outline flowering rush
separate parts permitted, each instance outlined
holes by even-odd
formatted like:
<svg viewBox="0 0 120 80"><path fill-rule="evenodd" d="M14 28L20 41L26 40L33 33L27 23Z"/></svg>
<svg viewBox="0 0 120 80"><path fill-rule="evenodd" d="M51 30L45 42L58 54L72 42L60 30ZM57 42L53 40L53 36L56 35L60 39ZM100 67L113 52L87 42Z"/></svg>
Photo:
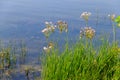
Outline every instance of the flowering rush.
<svg viewBox="0 0 120 80"><path fill-rule="evenodd" d="M90 15L91 17L91 13L89 12L83 12L80 17L87 21L88 21L89 17Z"/></svg>
<svg viewBox="0 0 120 80"><path fill-rule="evenodd" d="M66 33L68 30L68 24L64 21L59 20L57 23L57 27L60 31L61 33L64 29Z"/></svg>
<svg viewBox="0 0 120 80"><path fill-rule="evenodd" d="M43 50L47 53L49 53L52 49L53 47L54 49L54 44L51 42L50 42L47 47L43 47Z"/></svg>
<svg viewBox="0 0 120 80"><path fill-rule="evenodd" d="M47 37L49 37L52 32L54 32L55 28L52 22L45 22L46 26L46 28L45 28L40 32L45 33L43 34Z"/></svg>
<svg viewBox="0 0 120 80"><path fill-rule="evenodd" d="M90 27L86 27L82 29L81 29L80 33L80 37L81 39L84 35L86 38L92 39L93 38L95 34L95 30Z"/></svg>

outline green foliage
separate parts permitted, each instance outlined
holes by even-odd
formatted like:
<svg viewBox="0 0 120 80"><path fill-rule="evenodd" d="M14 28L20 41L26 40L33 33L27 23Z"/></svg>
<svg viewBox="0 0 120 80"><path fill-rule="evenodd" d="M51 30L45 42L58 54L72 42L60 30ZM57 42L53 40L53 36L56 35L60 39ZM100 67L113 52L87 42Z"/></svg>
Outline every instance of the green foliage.
<svg viewBox="0 0 120 80"><path fill-rule="evenodd" d="M115 22L116 22L118 27L120 27L120 16L117 16L115 20Z"/></svg>
<svg viewBox="0 0 120 80"><path fill-rule="evenodd" d="M107 41L103 41L101 45L100 45L98 49L95 49L93 46L92 42L88 41L87 42L87 43L81 40L75 44L72 48L69 48L69 47L68 43L65 49L65 50L61 53L60 54L58 50L54 50L50 53L45 54L42 63L42 80L89 80L119 80L120 78L119 76L120 72L120 60L119 47L117 45L111 44Z"/></svg>

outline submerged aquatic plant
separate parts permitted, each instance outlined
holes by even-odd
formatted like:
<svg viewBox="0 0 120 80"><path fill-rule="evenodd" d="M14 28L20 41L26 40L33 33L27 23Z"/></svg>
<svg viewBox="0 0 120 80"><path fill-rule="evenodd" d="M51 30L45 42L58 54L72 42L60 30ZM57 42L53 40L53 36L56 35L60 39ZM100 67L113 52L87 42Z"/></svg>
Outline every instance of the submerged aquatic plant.
<svg viewBox="0 0 120 80"><path fill-rule="evenodd" d="M88 22L89 18L91 15L91 13L89 12L83 12L80 17L84 19L86 22L86 27L88 27Z"/></svg>
<svg viewBox="0 0 120 80"><path fill-rule="evenodd" d="M61 33L64 29L66 33L67 31L68 33L68 26L67 22L60 20L57 22L56 28L57 27L60 31Z"/></svg>
<svg viewBox="0 0 120 80"><path fill-rule="evenodd" d="M92 39L95 35L95 30L90 27L86 27L82 29L81 29L80 33L80 37L81 39L84 35L86 38Z"/></svg>
<svg viewBox="0 0 120 80"><path fill-rule="evenodd" d="M116 29L114 24L115 18L115 14L109 14L108 16L110 19L112 23L113 31L113 41L116 42Z"/></svg>

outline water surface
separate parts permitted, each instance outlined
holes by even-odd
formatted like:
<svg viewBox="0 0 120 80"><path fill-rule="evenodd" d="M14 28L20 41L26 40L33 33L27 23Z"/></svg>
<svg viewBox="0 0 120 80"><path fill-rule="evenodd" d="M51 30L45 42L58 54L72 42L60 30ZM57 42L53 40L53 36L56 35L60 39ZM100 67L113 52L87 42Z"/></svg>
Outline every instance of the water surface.
<svg viewBox="0 0 120 80"><path fill-rule="evenodd" d="M120 0L75 0L0 0L0 39L4 41L4 42L8 42L10 40L14 40L18 41L20 40L24 40L28 48L28 53L29 57L27 57L27 62L31 64L36 64L35 60L39 59L38 58L38 55L42 52L43 46L46 46L47 44L45 37L41 32L42 28L43 30L45 26L44 22L47 21L57 22L59 20L63 20L67 22L69 26L68 30L68 34L64 33L60 34L59 31L55 31L55 33L50 36L49 40L58 41L59 43L63 43L65 39L64 39L66 36L73 41L79 38L79 34L80 30L81 27L85 27L85 23L84 20L80 18L80 14L85 11L91 12L92 14L89 21L89 26L90 26L96 30L96 36L106 33L112 35L112 27L109 19L107 15L113 13L117 14L115 15L120 15L120 11L119 6ZM24 75L22 74L20 75L13 75L14 80L19 79L21 78L22 80L25 79ZM120 35L117 35L117 39L120 39ZM120 34L119 29L117 29L117 33ZM33 63L31 62L32 60L33 62Z"/></svg>
<svg viewBox="0 0 120 80"><path fill-rule="evenodd" d="M105 33L112 34L112 29L111 24L107 15L113 13L114 13L119 16L120 12L119 5L120 1L118 0L96 0L92 1L86 0L0 0L0 39L1 39L7 42L9 40L20 40L24 39L26 43L29 48L30 52L36 53L41 52L43 46L46 45L45 37L44 36L41 32L41 30L45 27L44 22L47 21L57 22L59 20L64 20L68 23L69 27L69 32L68 30L69 36L72 39L76 38L76 36L79 36L80 29L81 27L85 27L85 23L83 19L80 18L80 14L85 11L91 12L92 14L89 21L89 26L90 26L96 29L96 34L101 35L99 34ZM62 36L60 36L59 32L56 32L52 35L50 40L57 40L59 39L62 43L63 40ZM120 36L118 34L117 37L119 40ZM118 33L119 33L119 28L117 32ZM34 55L35 57L35 54L31 55L33 56ZM63 35L65 34L64 32ZM98 22L97 20L98 18Z"/></svg>

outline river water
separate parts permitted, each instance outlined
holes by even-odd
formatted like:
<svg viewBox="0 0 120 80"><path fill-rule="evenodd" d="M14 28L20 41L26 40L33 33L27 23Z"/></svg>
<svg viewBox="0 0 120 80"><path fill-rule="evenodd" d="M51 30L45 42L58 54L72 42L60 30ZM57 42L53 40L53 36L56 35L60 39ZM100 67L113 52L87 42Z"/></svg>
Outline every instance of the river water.
<svg viewBox="0 0 120 80"><path fill-rule="evenodd" d="M0 39L4 41L4 42L8 42L10 40L24 40L29 49L29 53L34 53L39 54L42 50L44 45L45 46L46 46L46 42L45 37L41 31L41 30L45 28L45 26L44 22L47 21L51 21L55 24L58 20L62 20L67 22L68 24L68 37L73 40L78 38L80 31L81 27L85 27L85 22L84 20L80 18L80 14L83 12L87 11L92 13L92 15L91 15L88 23L90 27L94 28L96 31L96 36L98 35L107 34L112 35L112 27L110 21L109 17L108 19L108 14L113 14L120 15L120 11L119 6L120 1L118 0L96 0L92 1L84 0L0 0ZM66 33L60 34L59 33L57 30L55 33L51 35L49 40L51 40L56 41L54 40L64 41L63 37L66 36ZM117 34L119 34L119 28L117 28ZM120 35L117 35L117 39L120 39ZM35 56L35 54L31 55L34 56Z"/></svg>
<svg viewBox="0 0 120 80"><path fill-rule="evenodd" d="M87 11L93 13L91 14L88 25L96 30L96 35L107 34L112 35L112 27L110 21L108 17L108 14L112 14L113 13L117 15L120 15L120 10L119 6L120 0L92 0L94 1L88 0L0 0L0 39L4 41L4 42L8 42L10 40L24 40L29 49L28 48L30 54L29 58L38 56L38 54L42 52L43 46L47 45L46 44L45 36L41 32L42 28L43 30L45 26L44 22L47 21L51 21L55 24L58 20L62 20L67 22L69 27L68 28L68 37L73 40L78 38L80 30L81 27L85 27L85 23L83 19L80 18L80 14L83 12ZM66 33L59 34L59 33L57 30L55 33L51 35L50 40L54 40L52 41L58 40L62 42L64 40L62 37L66 36ZM117 30L117 34L119 34L120 32L118 27ZM117 35L117 39L120 39L120 35Z"/></svg>

